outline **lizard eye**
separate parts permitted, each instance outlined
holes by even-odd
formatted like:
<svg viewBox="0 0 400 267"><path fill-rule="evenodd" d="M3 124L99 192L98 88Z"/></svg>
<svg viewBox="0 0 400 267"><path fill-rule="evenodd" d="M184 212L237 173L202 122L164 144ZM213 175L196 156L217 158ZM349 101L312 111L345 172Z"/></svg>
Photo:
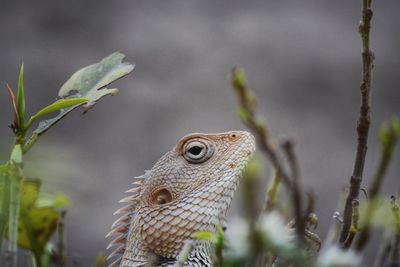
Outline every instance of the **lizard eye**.
<svg viewBox="0 0 400 267"><path fill-rule="evenodd" d="M194 163L200 163L204 162L209 159L212 155L214 151L213 147L207 142L202 140L194 140L187 142L184 146L183 151L183 155L185 159L189 162Z"/></svg>

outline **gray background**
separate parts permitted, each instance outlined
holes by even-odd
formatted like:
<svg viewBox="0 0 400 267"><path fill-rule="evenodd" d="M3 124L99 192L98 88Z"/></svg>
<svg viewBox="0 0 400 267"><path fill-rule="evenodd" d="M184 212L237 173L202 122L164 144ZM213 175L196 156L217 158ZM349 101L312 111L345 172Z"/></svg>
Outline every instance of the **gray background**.
<svg viewBox="0 0 400 267"><path fill-rule="evenodd" d="M247 72L250 85L258 97L260 112L266 117L274 137L289 135L295 138L300 159L303 182L306 188L312 188L318 199L317 210L320 220L318 231L323 236L327 229L331 215L335 211L340 190L347 185L353 162L355 147L355 126L358 110L358 89L360 77L360 44L357 28L360 15L360 1L330 1L326 0L290 1L126 1L8 1L0 0L0 81L8 81L15 89L20 62L25 61L27 109L30 114L54 100L59 88L75 70L97 61L114 51L121 51L137 65L134 73L116 84L121 90L118 96L104 100L84 117L76 112L65 119L42 138L26 158L27 173L31 176L41 176L44 181L43 190L50 192L61 191L70 196L72 203L67 217L69 255L83 267L92 264L97 253L104 250L107 243L104 237L114 219L112 212L119 207L117 202L128 188L133 176L141 174L176 143L179 138L189 132L215 132L244 128L235 113L236 100L227 78L230 69L236 65L243 66ZM378 128L383 120L400 113L400 95L398 85L400 65L400 37L399 0L385 0L376 4L374 10L372 43L376 58L373 80L373 111L365 180L369 181L376 164L379 148L377 140ZM0 98L0 157L4 161L8 156L12 134L6 126L13 120L7 93L3 89ZM397 193L399 188L400 158L398 149L389 171L384 190L388 195ZM239 205L235 202L232 213L237 213Z"/></svg>

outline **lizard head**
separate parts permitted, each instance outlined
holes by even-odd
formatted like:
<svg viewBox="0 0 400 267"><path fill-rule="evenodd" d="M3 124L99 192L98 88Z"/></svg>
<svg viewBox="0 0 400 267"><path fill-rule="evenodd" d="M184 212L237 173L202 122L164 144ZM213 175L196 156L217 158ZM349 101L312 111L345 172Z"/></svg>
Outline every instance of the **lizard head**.
<svg viewBox="0 0 400 267"><path fill-rule="evenodd" d="M254 151L255 147L254 137L248 132L235 131L217 134L191 134L183 137L173 149L162 157L146 175L141 186L140 200L137 207L137 215L141 230L141 237L151 250L162 257L174 257L178 254L183 243L186 239L190 239L193 233L199 231L213 231L219 220L224 218L238 183L241 173Z"/></svg>
<svg viewBox="0 0 400 267"><path fill-rule="evenodd" d="M232 131L223 133L209 134L198 133L190 134L182 138L173 149L160 158L153 167L138 179L136 188L129 190L134 195L121 201L131 203L127 207L122 209L125 215L114 224L115 232L129 229L121 239L125 242L124 246L134 253L133 251L138 250L135 246L141 246L140 251L147 251L158 256L166 258L175 258L179 253L185 240L192 239L192 233L200 231L215 231L217 225L225 216L239 181L240 176L246 164L251 157L255 149L255 139L250 133L243 131ZM121 225L122 230L117 229Z"/></svg>
<svg viewBox="0 0 400 267"><path fill-rule="evenodd" d="M161 209L175 204L190 195L196 192L207 192L211 189L210 186L218 182L223 186L223 183L231 180L236 182L246 163L253 153L255 145L254 138L250 133L242 131L234 131L230 132L215 134L206 134L196 133L188 135L182 138L173 149L160 158L150 171L146 172L146 179L142 182L141 206L151 209Z"/></svg>

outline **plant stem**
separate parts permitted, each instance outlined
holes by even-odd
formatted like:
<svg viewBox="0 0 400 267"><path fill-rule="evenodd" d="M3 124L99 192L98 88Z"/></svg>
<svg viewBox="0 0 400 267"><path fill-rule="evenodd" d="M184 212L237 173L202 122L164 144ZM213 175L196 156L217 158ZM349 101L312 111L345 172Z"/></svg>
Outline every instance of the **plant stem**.
<svg viewBox="0 0 400 267"><path fill-rule="evenodd" d="M9 177L3 176L5 177L0 177L2 179L2 183L3 193L1 202L2 206L0 208L0 253L2 250L2 244L8 219L9 215L9 211L10 191L10 182Z"/></svg>
<svg viewBox="0 0 400 267"><path fill-rule="evenodd" d="M295 228L298 241L300 245L304 244L305 229L305 225L303 213L302 201L301 188L299 182L299 167L298 160L294 152L294 142L291 140L286 140L282 145L284 151L287 157L288 162L292 171L291 175L292 177L292 192L291 196L294 210L295 222Z"/></svg>
<svg viewBox="0 0 400 267"><path fill-rule="evenodd" d="M377 252L375 263L374 261L373 267L376 267L387 266L385 265L392 247L391 244L392 233L388 233L388 230L385 230L387 231L383 233L383 237L379 247L378 254Z"/></svg>
<svg viewBox="0 0 400 267"><path fill-rule="evenodd" d="M40 136L41 135L39 135L35 133L33 133L30 138L26 141L22 148L23 154L27 153L30 149L38 140Z"/></svg>
<svg viewBox="0 0 400 267"><path fill-rule="evenodd" d="M10 267L17 267L17 250L18 228L18 221L20 205L20 179L17 179L17 174L15 177L11 177L10 190L10 204L9 227L9 236L8 257L7 262ZM19 170L15 170L16 172Z"/></svg>
<svg viewBox="0 0 400 267"><path fill-rule="evenodd" d="M267 190L266 195L266 199L264 207L264 212L269 212L275 209L276 207L277 200L277 196L279 192L281 180L281 177L278 176L275 170L274 169L274 173L272 183L268 189Z"/></svg>
<svg viewBox="0 0 400 267"><path fill-rule="evenodd" d="M29 264L30 267L37 267L36 260L34 254L31 252L27 252L27 260Z"/></svg>
<svg viewBox="0 0 400 267"><path fill-rule="evenodd" d="M378 167L374 176L373 182L368 191L368 195L369 199L364 213L363 220L361 226L361 231L358 238L355 249L360 252L367 244L369 240L370 234L370 224L373 216L377 208L376 203L379 196L379 192L381 188L387 169L391 160L394 149L400 134L396 132L397 121L393 120L389 127L387 127L385 131L385 124L382 128L382 133L381 140L383 146L380 158Z"/></svg>
<svg viewBox="0 0 400 267"><path fill-rule="evenodd" d="M370 34L372 14L371 4L371 0L363 0L362 9L362 18L359 27L359 31L362 42L362 81L360 86L361 100L359 119L357 126L358 142L354 166L352 175L350 179L350 190L346 200L344 212L344 222L339 241L343 244L347 239L352 223L352 205L353 201L358 199L361 185L367 148L367 144L370 122L371 74L373 66L374 55L370 48Z"/></svg>
<svg viewBox="0 0 400 267"><path fill-rule="evenodd" d="M56 266L60 267L64 267L66 265L65 238L65 225L64 221L66 213L66 211L62 211L57 225L57 232L58 236L57 245L57 251L56 251L54 259Z"/></svg>
<svg viewBox="0 0 400 267"><path fill-rule="evenodd" d="M265 125L257 120L255 109L256 103L255 97L249 88L247 84L244 72L241 68L234 68L232 71L231 82L237 94L239 102L239 107L238 111L240 117L246 126L248 126L253 133L261 150L266 156L275 169L278 176L281 177L283 185L285 186L288 192L292 197L292 204L294 208L295 218L297 220L296 225L299 244L303 246L304 236L304 219L302 215L301 196L301 191L297 180L299 176L297 160L291 147L293 145L289 143L289 151L286 151L292 173L291 174L296 176L296 178L292 177L285 168L284 162L281 158L277 150L271 141L268 129Z"/></svg>

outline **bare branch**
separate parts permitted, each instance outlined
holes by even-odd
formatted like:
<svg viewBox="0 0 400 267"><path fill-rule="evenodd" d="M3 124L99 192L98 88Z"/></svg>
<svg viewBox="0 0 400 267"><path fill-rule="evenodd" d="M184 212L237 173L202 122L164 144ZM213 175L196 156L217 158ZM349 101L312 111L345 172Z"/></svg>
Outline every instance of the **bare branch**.
<svg viewBox="0 0 400 267"><path fill-rule="evenodd" d="M369 198L361 226L361 231L355 247L357 251L361 251L365 247L369 240L370 232L370 222L376 210L376 206L375 206L378 195L389 164L391 160L394 149L399 137L400 133L400 128L399 123L397 119L393 119L388 125L384 124L381 128L381 136L380 136L382 147L378 168L377 168L372 184L368 190L368 194Z"/></svg>
<svg viewBox="0 0 400 267"><path fill-rule="evenodd" d="M345 204L344 215L344 222L340 237L340 241L343 245L347 238L352 224L352 205L353 201L358 199L362 180L365 160L367 149L367 143L370 124L371 73L373 66L374 55L370 48L370 34L372 14L371 4L371 0L363 0L362 9L362 18L359 25L359 31L362 42L362 79L360 87L361 99L360 112L357 126L358 142L353 172L350 181L350 190Z"/></svg>
<svg viewBox="0 0 400 267"><path fill-rule="evenodd" d="M295 227L298 240L300 244L304 244L305 225L302 207L302 202L301 187L299 181L299 167L298 160L294 152L294 142L291 140L286 140L282 145L283 150L287 157L288 162L292 171L292 194L291 194L294 211L295 219Z"/></svg>

